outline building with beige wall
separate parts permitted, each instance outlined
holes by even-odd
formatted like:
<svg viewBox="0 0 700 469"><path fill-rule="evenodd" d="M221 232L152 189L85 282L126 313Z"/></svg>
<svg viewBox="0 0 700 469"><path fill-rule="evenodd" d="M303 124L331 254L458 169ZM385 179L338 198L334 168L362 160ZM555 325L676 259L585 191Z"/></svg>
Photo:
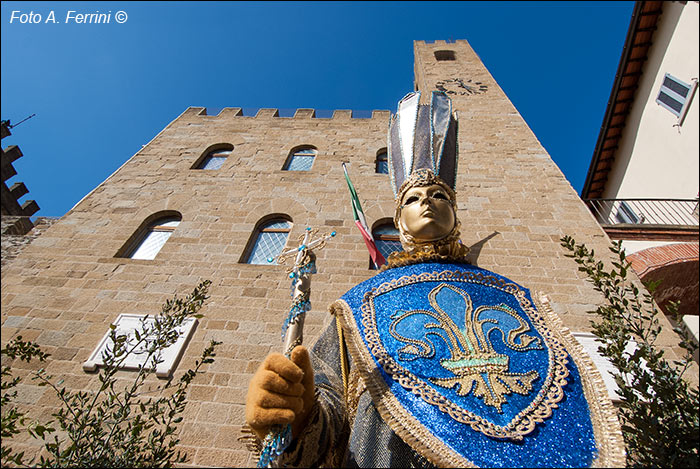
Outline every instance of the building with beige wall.
<svg viewBox="0 0 700 469"><path fill-rule="evenodd" d="M700 53L698 49L700 43L699 2L666 2L658 19L638 86L616 154L615 164L611 169L602 197L620 199L633 198L692 199L698 195L700 173L699 156L700 127L698 99L695 95L698 80ZM679 110L664 106L658 98L668 74L679 83L688 90Z"/></svg>
<svg viewBox="0 0 700 469"><path fill-rule="evenodd" d="M153 314L172 294L184 295L203 279L211 279L210 297L173 374L189 369L211 338L222 342L215 361L192 385L180 440L192 466L253 466L254 460L238 439L244 420L244 401L250 376L268 352L279 350L282 318L290 306L289 281L281 265L247 263L260 231L278 233L291 248L307 226L338 233L319 254L304 338L310 345L331 320L325 308L355 284L372 276L367 249L353 221L351 204L341 165L346 161L371 228L391 222L395 207L387 174L377 173L377 159L385 147L390 111L374 111L371 118L353 118L351 111L336 111L331 118L317 118L312 109L299 109L293 117L279 117L276 109L262 109L253 117L243 116L240 108L225 108L217 115L207 115L205 108L191 107L182 113L116 171L2 269L2 342L18 335L37 342L53 356L45 368L72 389L96 389L97 375L82 368L106 332L121 314ZM462 241L471 247L471 261L534 290L547 293L567 328L577 331L589 330L589 312L602 301L560 245L560 237L570 234L599 252L606 252L610 240L467 42L414 42L416 88L426 92L442 88L452 99L459 118L458 214L462 223ZM27 380L20 385L19 402L32 418L47 415L58 404L50 391ZM167 239L152 259L132 254L149 234ZM290 158L299 153L313 161L307 170L289 170ZM673 356L674 335L666 332L661 341ZM16 362L12 366L25 376L36 365ZM218 158L215 169L200 169L209 155ZM18 440L18 446L30 451L36 443ZM128 379L134 372L123 370L119 378Z"/></svg>
<svg viewBox="0 0 700 469"><path fill-rule="evenodd" d="M680 300L684 321L698 339L698 193L700 186L700 128L697 89L699 74L699 5L698 1L682 2L655 2L641 1L636 3L608 106L582 194L589 206L611 238L622 240L633 267L643 281L662 280L654 296L663 309L670 300Z"/></svg>

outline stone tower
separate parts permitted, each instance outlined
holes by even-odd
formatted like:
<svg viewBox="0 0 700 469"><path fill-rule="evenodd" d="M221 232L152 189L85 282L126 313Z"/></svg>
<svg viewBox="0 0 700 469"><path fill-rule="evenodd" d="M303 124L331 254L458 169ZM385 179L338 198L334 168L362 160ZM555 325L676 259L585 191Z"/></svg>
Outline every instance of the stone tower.
<svg viewBox="0 0 700 469"><path fill-rule="evenodd" d="M240 108L226 108L213 117L203 108L190 107L21 253L2 273L2 342L18 334L37 342L53 356L45 368L72 389L94 389L98 379L82 367L117 316L124 313L154 314L168 297L187 294L200 280L211 279L210 297L202 311L203 315L175 369L175 376L190 368L210 339L222 341L215 363L192 385L180 440L193 466L252 466L251 456L237 440L244 420L244 401L249 378L267 352L279 350L281 321L290 305L289 280L281 266L246 264L256 230L270 219L283 219L292 225L286 246L294 245L307 225L339 233L318 255L318 272L312 282L312 310L307 317L306 343L310 345L331 320L325 307L355 284L372 276L367 250L355 225L341 162L347 162L371 228L392 219L395 207L387 174L376 173L376 159L385 147L390 111L374 111L371 118L354 118L350 111L337 110L330 118L317 118L313 109L298 109L293 117L279 117L277 109L261 109L256 116L244 116ZM534 290L545 290L566 325L575 331L588 329L586 313L601 300L560 247L558 238L567 233L603 253L609 240L467 42L462 40L455 43L415 41L415 83L423 93L443 88L452 99L459 118L459 169L457 188L463 242L472 248L472 261ZM129 258L129 250L155 220L162 216L179 217L179 222L158 254L151 260ZM48 414L56 403L50 391L26 379L20 390L20 402L35 416ZM298 149L314 147L317 153L309 171L285 171L290 156ZM208 153L221 150L230 153L217 170L198 169ZM19 362L12 365L25 374L32 366ZM127 380L133 371L119 372ZM31 452L31 440L23 448Z"/></svg>
<svg viewBox="0 0 700 469"><path fill-rule="evenodd" d="M466 41L458 40L453 43L415 41L415 86L424 93L437 89L444 90L452 99L459 120L459 169L457 188L463 242L473 246L472 258L479 266L503 274L535 291L540 290L548 294L567 324L573 328L586 328L588 320L584 315L598 299L578 274L570 259L564 257L558 241L562 235L569 234L601 251L608 241L573 189L512 104Z"/></svg>

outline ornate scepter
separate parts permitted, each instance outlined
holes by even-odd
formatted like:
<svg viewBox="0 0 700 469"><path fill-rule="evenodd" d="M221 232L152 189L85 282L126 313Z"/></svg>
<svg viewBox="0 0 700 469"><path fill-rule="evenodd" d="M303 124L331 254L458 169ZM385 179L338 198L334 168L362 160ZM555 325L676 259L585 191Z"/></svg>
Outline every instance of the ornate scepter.
<svg viewBox="0 0 700 469"><path fill-rule="evenodd" d="M287 271L290 279L292 279L291 288L292 306L283 324L282 335L284 342L284 355L290 359L292 349L303 342L303 326L306 312L310 310L310 276L316 272L314 249L320 249L324 247L327 240L336 235L336 231L313 239L318 230L307 227L305 233L300 239L300 247L283 252L275 258L267 258L269 263L276 261L281 264L294 256L294 265ZM263 447L257 467L270 467L274 461L291 443L292 435L291 424L284 427L277 425L272 428L262 443Z"/></svg>

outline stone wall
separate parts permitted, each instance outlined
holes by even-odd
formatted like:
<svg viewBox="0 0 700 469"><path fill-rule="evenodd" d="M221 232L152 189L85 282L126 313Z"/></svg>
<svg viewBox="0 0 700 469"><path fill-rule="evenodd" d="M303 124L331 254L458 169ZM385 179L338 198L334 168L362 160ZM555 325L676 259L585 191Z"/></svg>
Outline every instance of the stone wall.
<svg viewBox="0 0 700 469"><path fill-rule="evenodd" d="M47 229L59 220L60 218L38 217L32 225L29 217L9 216L2 216L1 239L1 261L3 267L17 257L24 249L28 245L44 232Z"/></svg>
<svg viewBox="0 0 700 469"><path fill-rule="evenodd" d="M193 466L250 466L255 463L237 439L244 420L244 401L250 376L267 353L279 350L281 321L290 304L289 281L280 265L247 265L240 262L255 226L262 218L281 213L294 222L288 243L291 247L309 226L339 233L318 255L318 274L313 278L312 307L306 321L305 340L310 345L330 321L325 307L357 283L372 276L367 250L355 225L341 162L349 162L350 173L370 224L393 218L394 206L388 175L375 174L375 156L385 145L390 111L374 111L372 118L352 118L350 111L336 111L332 118L315 118L312 110L299 110L293 118L277 117L276 109L261 109L255 117L246 117L236 108L226 108L217 116L206 116L203 108L189 108L33 243L2 271L2 343L17 334L36 341L54 356L46 368L72 389L95 389L98 380L80 367L120 313L155 313L172 294L184 295L205 278L213 281L201 320L175 374L190 368L210 339L222 340L215 363L192 386L180 440ZM459 117L459 171L457 186L463 243L472 246L472 261L479 266L496 271L532 289L547 292L567 326L577 331L589 328L585 313L601 301L559 245L559 237L568 233L603 253L609 241L555 164L465 40L450 44L415 42L416 82L421 90L433 90L440 80L448 91L462 92L456 78L486 90L478 94L451 94ZM115 257L148 217L163 211L179 211L183 220L154 260L137 260ZM22 384L22 399L33 416L44 415L56 402L49 390ZM292 148L311 144L319 150L312 169L307 172L281 170ZM191 169L212 145L224 143L235 146L219 171ZM455 51L455 61L437 61L433 53L440 48ZM14 363L22 373L35 366Z"/></svg>

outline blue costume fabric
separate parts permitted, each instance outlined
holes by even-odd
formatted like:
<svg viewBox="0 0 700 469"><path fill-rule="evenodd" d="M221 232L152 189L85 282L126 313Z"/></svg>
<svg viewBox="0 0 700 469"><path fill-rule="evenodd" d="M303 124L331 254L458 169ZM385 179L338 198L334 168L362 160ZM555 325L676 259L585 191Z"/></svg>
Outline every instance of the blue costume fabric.
<svg viewBox="0 0 700 469"><path fill-rule="evenodd" d="M574 345L558 331L560 323L533 300L530 291L499 275L467 264L428 262L389 269L354 287L331 307L336 317L311 350L318 398L305 431L282 456L281 464L301 466L390 467L472 466L487 467L583 467L619 461L606 439L611 439L610 407L594 389L589 378L590 367L568 351ZM340 319L349 356L344 379L337 323Z"/></svg>

